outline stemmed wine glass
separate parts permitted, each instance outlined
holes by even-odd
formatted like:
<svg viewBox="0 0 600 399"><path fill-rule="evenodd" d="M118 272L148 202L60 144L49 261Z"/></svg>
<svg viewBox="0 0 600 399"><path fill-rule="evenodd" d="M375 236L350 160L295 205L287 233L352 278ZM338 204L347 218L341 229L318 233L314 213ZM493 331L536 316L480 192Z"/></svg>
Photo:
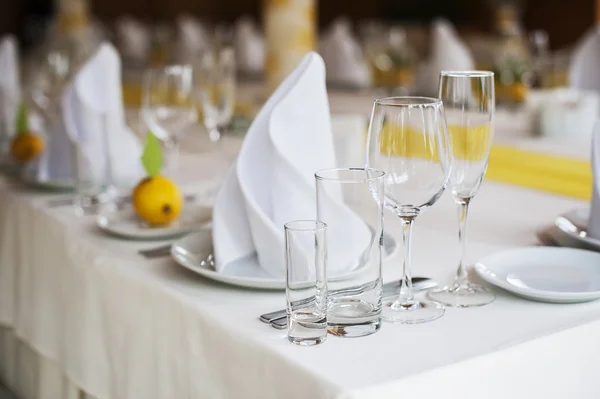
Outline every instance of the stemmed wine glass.
<svg viewBox="0 0 600 399"><path fill-rule="evenodd" d="M375 100L370 123L367 150L367 166L385 171L385 197L386 207L392 210L401 220L404 248L403 273L399 297L395 301L385 304L381 317L386 321L396 323L412 324L430 321L441 317L445 311L443 306L435 303L417 301L413 294L411 279L411 237L413 222L423 210L433 205L441 196L449 179L450 156L448 149L448 135L442 101L438 99L421 97L392 97Z"/></svg>
<svg viewBox="0 0 600 399"><path fill-rule="evenodd" d="M229 46L216 46L216 48L203 54L200 58L196 67L198 90L202 106L204 124L208 131L210 142L216 142L221 138L221 134L229 127L235 110L235 76L236 70L235 57L233 48Z"/></svg>
<svg viewBox="0 0 600 399"><path fill-rule="evenodd" d="M194 98L193 70L190 65L171 65L148 70L144 76L143 87L142 117L145 124L163 143L167 150L166 167L172 174L177 167L180 140L189 129L197 120L197 110Z"/></svg>
<svg viewBox="0 0 600 399"><path fill-rule="evenodd" d="M450 177L450 185L455 202L458 207L459 230L458 235L461 253L457 272L453 285L429 292L429 297L437 302L454 307L469 307L486 305L494 301L495 295L487 289L469 281L465 264L467 216L470 202L477 192L484 177L486 171L493 138L495 101L494 92L494 72L478 71L444 72L440 76L439 96L445 107L453 157L452 171Z"/></svg>

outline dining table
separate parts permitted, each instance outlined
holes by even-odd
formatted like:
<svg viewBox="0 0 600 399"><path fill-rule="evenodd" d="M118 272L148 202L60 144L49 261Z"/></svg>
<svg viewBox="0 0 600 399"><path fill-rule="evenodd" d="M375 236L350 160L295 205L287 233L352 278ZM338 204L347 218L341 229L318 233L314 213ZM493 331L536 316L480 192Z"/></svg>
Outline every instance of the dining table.
<svg viewBox="0 0 600 399"><path fill-rule="evenodd" d="M426 324L410 325L383 324L379 332L362 338L329 337L325 343L311 348L289 344L285 330L277 330L259 321L259 314L285 308L285 293L280 290L262 290L236 287L207 279L181 267L169 256L146 259L137 251L163 245L170 241L137 241L108 236L97 227L95 216L76 216L71 206L49 207L48 200L70 194L36 190L7 175L0 180L0 378L21 399L54 399L315 398L332 399L377 398L514 398L600 398L600 383L597 379L600 354L600 301L563 305L529 301L492 287L497 299L488 306L465 309L447 308L443 318ZM512 248L539 245L536 233L552 225L556 215L587 205L582 199L494 180L485 180L471 207L467 259L470 264L487 255ZM431 277L440 285L451 283L458 262L457 215L452 196L447 191L439 201L416 219L413 243L413 275ZM226 134L218 145L210 145L200 128L184 138L177 182L185 193L195 193L200 201L213 202L220 180L231 165L243 141L243 135ZM331 92L330 97L334 136L339 161L363 167L364 138L373 95ZM498 110L495 142L539 152L588 160L590 144L534 136L527 111ZM400 279L403 255L399 252L382 263L385 282ZM384 231L401 241L400 220L386 210Z"/></svg>

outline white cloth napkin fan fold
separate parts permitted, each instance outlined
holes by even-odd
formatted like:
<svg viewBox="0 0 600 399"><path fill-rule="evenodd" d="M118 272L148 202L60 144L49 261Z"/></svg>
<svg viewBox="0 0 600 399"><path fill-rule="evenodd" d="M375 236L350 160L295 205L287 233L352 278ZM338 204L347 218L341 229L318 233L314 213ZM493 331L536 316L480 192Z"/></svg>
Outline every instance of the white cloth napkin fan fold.
<svg viewBox="0 0 600 399"><path fill-rule="evenodd" d="M600 239L600 120L596 122L593 133L592 144L591 162L593 181L592 196L590 208L590 214L587 231L588 235L596 239Z"/></svg>
<svg viewBox="0 0 600 399"><path fill-rule="evenodd" d="M280 277L285 275L284 248L284 224L291 220L316 219L315 182L314 173L318 170L336 166L325 80L325 70L323 61L319 55L311 52L305 56L296 68L283 82L262 108L249 130L236 162L229 171L218 194L213 214L213 241L218 272L223 272L230 263L256 255L260 264L270 275ZM362 250L358 248L346 247L343 255L349 258L327 269L335 272L350 266L351 260L359 257ZM368 235L368 228L356 214L349 215L340 208L348 229L357 229ZM334 236L328 234L328 240L345 240L344 235Z"/></svg>
<svg viewBox="0 0 600 399"><path fill-rule="evenodd" d="M262 72L264 68L265 52L265 42L263 36L252 19L248 18L241 18L236 22L235 29L235 37L234 42L237 66L241 72L249 74L258 74Z"/></svg>
<svg viewBox="0 0 600 399"><path fill-rule="evenodd" d="M345 19L340 19L333 22L331 26L325 34L320 44L320 52L323 57L327 70L328 82L338 85L342 85L360 88L366 87L370 84L371 78L371 74L369 66L358 41L352 34L350 22Z"/></svg>
<svg viewBox="0 0 600 399"><path fill-rule="evenodd" d="M475 69L475 62L471 53L466 44L462 41L453 25L447 20L443 19L439 19L433 22L430 44L431 45L429 62L420 68L419 77L419 85L422 91L427 95L433 96L437 94L439 82L439 75L441 71L462 71Z"/></svg>
<svg viewBox="0 0 600 399"><path fill-rule="evenodd" d="M142 148L138 138L126 127L121 87L121 67L119 55L111 44L103 44L92 58L83 66L67 89L63 98L63 114L66 132L70 140L79 148L93 177L101 178L108 168L106 153L101 150L107 147L115 185L131 187L144 175L140 159Z"/></svg>
<svg viewBox="0 0 600 399"><path fill-rule="evenodd" d="M141 22L134 18L128 16L124 16L119 19L116 24L116 28L117 38L121 53L125 58L141 62L145 60L149 55L151 44L151 34L149 28Z"/></svg>
<svg viewBox="0 0 600 399"><path fill-rule="evenodd" d="M588 32L587 32L578 44L573 52L569 69L569 83L571 87L583 90L592 90L600 94L600 62L600 25L596 25Z"/></svg>
<svg viewBox="0 0 600 399"><path fill-rule="evenodd" d="M194 62L196 58L209 48L210 44L210 39L206 29L202 22L193 17L185 15L178 18L177 23L177 45L176 54L179 61L183 63Z"/></svg>
<svg viewBox="0 0 600 399"><path fill-rule="evenodd" d="M16 39L11 36L7 36L0 39L0 123L3 123L0 127L0 133L11 138L14 134L16 125L16 117L21 94L19 69L18 60L18 48ZM9 131L2 131L6 128Z"/></svg>

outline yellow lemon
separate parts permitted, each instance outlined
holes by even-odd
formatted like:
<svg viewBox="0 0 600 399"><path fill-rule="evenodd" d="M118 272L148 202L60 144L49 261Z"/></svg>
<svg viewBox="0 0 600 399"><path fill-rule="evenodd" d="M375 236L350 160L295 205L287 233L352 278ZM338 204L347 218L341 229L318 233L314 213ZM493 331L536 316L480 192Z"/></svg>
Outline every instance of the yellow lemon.
<svg viewBox="0 0 600 399"><path fill-rule="evenodd" d="M520 82L519 82L512 84L511 91L511 98L514 102L521 103L525 101L527 97L528 91L528 89L526 85Z"/></svg>
<svg viewBox="0 0 600 399"><path fill-rule="evenodd" d="M176 185L166 177L160 176L146 178L138 184L133 193L133 204L136 214L144 221L153 226L167 225L178 217L182 209L183 199Z"/></svg>
<svg viewBox="0 0 600 399"><path fill-rule="evenodd" d="M25 163L34 159L42 153L45 147L44 141L39 137L29 132L25 132L16 136L15 137L12 142L10 151L13 158L18 162Z"/></svg>

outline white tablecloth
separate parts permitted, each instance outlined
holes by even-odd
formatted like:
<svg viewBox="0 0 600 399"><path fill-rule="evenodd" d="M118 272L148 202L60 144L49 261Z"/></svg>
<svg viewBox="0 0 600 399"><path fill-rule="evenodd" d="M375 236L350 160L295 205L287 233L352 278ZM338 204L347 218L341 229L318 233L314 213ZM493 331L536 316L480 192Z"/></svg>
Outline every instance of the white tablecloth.
<svg viewBox="0 0 600 399"><path fill-rule="evenodd" d="M324 345L304 349L287 343L284 332L275 330L258 321L258 314L284 307L282 292L264 292L235 288L209 281L181 268L168 258L145 260L136 251L161 244L124 241L104 236L94 227L94 218L76 218L69 207L47 208L48 195L4 182L0 199L0 322L5 356L0 352L0 376L26 398L70 398L80 389L99 399L234 398L436 398L442 396L468 398L600 398L597 366L600 353L600 302L572 305L554 305L529 302L500 291L493 305L471 309L449 309L442 319L428 324L409 326L385 324L377 334L359 339L329 338ZM470 260L506 248L535 244L535 230L551 223L556 214L583 205L580 201L486 181L472 206L469 236ZM449 196L444 196L436 206L416 220L413 275L432 276L440 282L449 281L455 268L457 253L455 208ZM181 180L201 180L219 172L215 156L187 155L182 163L189 175ZM385 280L399 278L400 260L396 257L384 263ZM385 228L398 238L399 223L388 213ZM32 375L18 366L35 363L38 370ZM231 154L239 144L234 140L223 144Z"/></svg>

